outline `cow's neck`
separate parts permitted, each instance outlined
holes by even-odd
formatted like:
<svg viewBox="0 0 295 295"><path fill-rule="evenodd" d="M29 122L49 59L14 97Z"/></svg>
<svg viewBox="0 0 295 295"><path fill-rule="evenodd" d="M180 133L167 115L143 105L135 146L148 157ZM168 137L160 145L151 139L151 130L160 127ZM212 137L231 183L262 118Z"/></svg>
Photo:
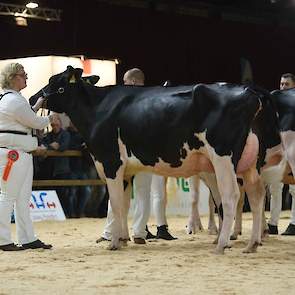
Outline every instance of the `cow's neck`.
<svg viewBox="0 0 295 295"><path fill-rule="evenodd" d="M76 127L81 135L86 140L90 137L91 129L91 122L90 118L94 118L94 112L89 107L81 106L81 108L76 108L68 112L67 114L70 118L73 123Z"/></svg>
<svg viewBox="0 0 295 295"><path fill-rule="evenodd" d="M75 102L74 106L70 107L66 110L66 112L69 117L80 133L86 142L89 137L92 130L91 126L93 126L93 119L95 116L95 109L91 102L91 100L86 98L87 94L83 91L79 90L77 91L79 92L74 95L73 93L72 96L78 98Z"/></svg>

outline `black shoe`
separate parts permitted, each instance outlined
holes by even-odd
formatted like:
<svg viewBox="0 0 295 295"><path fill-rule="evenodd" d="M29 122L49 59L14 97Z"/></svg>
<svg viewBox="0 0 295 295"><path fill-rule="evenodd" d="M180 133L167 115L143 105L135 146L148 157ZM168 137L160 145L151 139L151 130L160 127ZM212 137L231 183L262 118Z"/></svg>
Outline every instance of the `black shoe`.
<svg viewBox="0 0 295 295"><path fill-rule="evenodd" d="M278 235L278 227L276 225L272 225L268 223L268 229L269 227L268 233L271 235Z"/></svg>
<svg viewBox="0 0 295 295"><path fill-rule="evenodd" d="M146 226L146 230L147 234L146 236L146 240L151 239L156 239L156 236L151 233L148 228L148 226Z"/></svg>
<svg viewBox="0 0 295 295"><path fill-rule="evenodd" d="M137 244L146 244L146 242L144 238L135 238L134 236L133 240L134 238L134 243Z"/></svg>
<svg viewBox="0 0 295 295"><path fill-rule="evenodd" d="M111 241L103 237L101 237L97 239L96 242L96 243L100 243L106 241Z"/></svg>
<svg viewBox="0 0 295 295"><path fill-rule="evenodd" d="M46 244L41 241L42 240L37 239L37 240L30 243L22 244L22 246L26 249L36 249L40 248L45 249L51 249L52 247L52 245L50 244Z"/></svg>
<svg viewBox="0 0 295 295"><path fill-rule="evenodd" d="M295 235L295 225L291 223L290 223L285 231L285 232L282 233L282 235Z"/></svg>
<svg viewBox="0 0 295 295"><path fill-rule="evenodd" d="M0 250L7 251L17 251L24 250L26 249L22 246L15 245L14 243L9 243L11 244L2 245L0 246Z"/></svg>
<svg viewBox="0 0 295 295"><path fill-rule="evenodd" d="M156 238L159 239L170 240L174 240L178 238L172 236L169 232L168 230L168 226L166 225L162 225L157 227L157 234Z"/></svg>

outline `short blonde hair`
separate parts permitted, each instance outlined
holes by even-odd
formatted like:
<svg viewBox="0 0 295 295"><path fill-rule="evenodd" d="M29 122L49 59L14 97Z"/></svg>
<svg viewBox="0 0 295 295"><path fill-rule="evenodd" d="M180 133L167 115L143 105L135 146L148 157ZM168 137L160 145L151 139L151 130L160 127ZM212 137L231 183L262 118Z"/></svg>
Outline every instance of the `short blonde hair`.
<svg viewBox="0 0 295 295"><path fill-rule="evenodd" d="M22 65L18 63L9 63L1 70L0 75L0 87L3 89L9 88L12 86L11 83L12 79L16 76L15 75L24 69L23 65Z"/></svg>

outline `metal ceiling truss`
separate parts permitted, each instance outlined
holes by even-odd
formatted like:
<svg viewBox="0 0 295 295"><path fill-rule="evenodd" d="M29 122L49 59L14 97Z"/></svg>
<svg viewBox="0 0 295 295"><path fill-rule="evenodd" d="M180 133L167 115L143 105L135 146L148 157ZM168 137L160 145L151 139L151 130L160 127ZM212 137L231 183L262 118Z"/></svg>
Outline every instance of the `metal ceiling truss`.
<svg viewBox="0 0 295 295"><path fill-rule="evenodd" d="M28 8L24 5L20 5L3 3L0 2L0 15L29 18L42 20L49 21L61 21L61 14L62 10L56 9L46 8L42 8L40 7L32 9Z"/></svg>

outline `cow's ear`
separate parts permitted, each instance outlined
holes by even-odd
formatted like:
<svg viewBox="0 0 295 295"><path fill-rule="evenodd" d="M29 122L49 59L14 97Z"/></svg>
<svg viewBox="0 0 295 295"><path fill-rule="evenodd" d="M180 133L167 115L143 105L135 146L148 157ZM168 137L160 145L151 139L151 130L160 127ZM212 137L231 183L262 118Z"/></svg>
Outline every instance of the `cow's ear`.
<svg viewBox="0 0 295 295"><path fill-rule="evenodd" d="M74 69L75 73L75 76L77 80L81 79L83 71L84 70L80 68L76 68Z"/></svg>
<svg viewBox="0 0 295 295"><path fill-rule="evenodd" d="M92 85L94 85L99 81L100 77L96 75L90 75L92 76L83 77L82 79L86 82Z"/></svg>
<svg viewBox="0 0 295 295"><path fill-rule="evenodd" d="M74 71L71 76L69 80L69 83L75 83L80 80L83 72L83 70L79 68L75 68Z"/></svg>
<svg viewBox="0 0 295 295"><path fill-rule="evenodd" d="M100 80L100 76L96 75L92 75L91 77L90 75L90 82L93 86L94 85Z"/></svg>
<svg viewBox="0 0 295 295"><path fill-rule="evenodd" d="M67 68L64 74L65 77L69 83L74 83L76 82L75 75L75 70L72 66L68 65L70 66L67 66Z"/></svg>
<svg viewBox="0 0 295 295"><path fill-rule="evenodd" d="M67 66L67 68L65 72L68 77L70 77L74 74L75 70L72 66L68 65L70 66Z"/></svg>
<svg viewBox="0 0 295 295"><path fill-rule="evenodd" d="M65 75L69 83L76 83L79 79L80 81L83 71L83 70L79 68L74 68L71 66L67 66L67 70L65 71Z"/></svg>
<svg viewBox="0 0 295 295"><path fill-rule="evenodd" d="M70 65L68 65L67 68L67 70L65 71L70 72L74 72L74 68Z"/></svg>

